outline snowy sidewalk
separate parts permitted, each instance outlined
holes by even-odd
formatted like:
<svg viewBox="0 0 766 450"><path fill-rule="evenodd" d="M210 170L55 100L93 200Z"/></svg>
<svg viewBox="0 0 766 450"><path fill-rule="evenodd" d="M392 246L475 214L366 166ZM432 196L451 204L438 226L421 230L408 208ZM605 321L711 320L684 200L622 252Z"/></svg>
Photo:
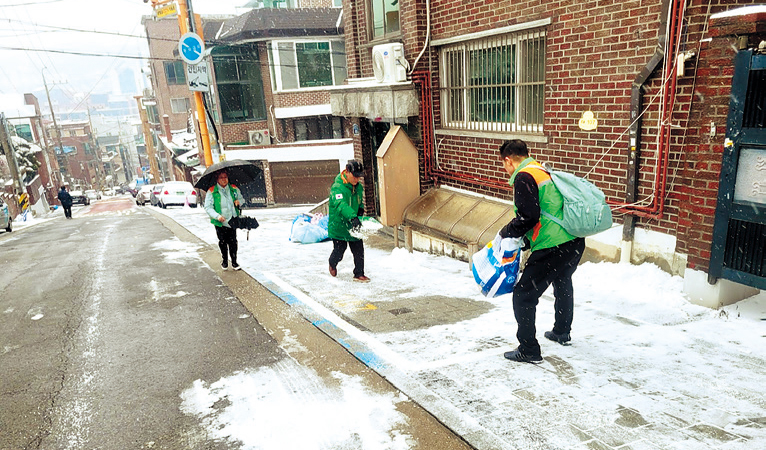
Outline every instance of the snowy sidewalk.
<svg viewBox="0 0 766 450"><path fill-rule="evenodd" d="M766 297L765 293L718 311L692 305L682 296L682 279L668 275L655 266L583 263L574 276L576 307L571 346L560 346L541 337L553 324L553 302L550 289L539 302L537 319L538 333L545 361L540 366L506 361L501 354L516 347L514 320L510 295L488 300L480 294L466 262L393 248L389 238L374 237L366 242L366 273L373 281L368 284L353 283L350 251L339 265L337 279L329 276L327 260L333 245L329 242L305 245L288 242L293 218L309 208L282 208L247 211L261 222L257 231L239 232L240 262L244 270L301 313L478 449L705 449L766 448ZM201 208L158 209L207 243L216 245L215 231Z"/></svg>

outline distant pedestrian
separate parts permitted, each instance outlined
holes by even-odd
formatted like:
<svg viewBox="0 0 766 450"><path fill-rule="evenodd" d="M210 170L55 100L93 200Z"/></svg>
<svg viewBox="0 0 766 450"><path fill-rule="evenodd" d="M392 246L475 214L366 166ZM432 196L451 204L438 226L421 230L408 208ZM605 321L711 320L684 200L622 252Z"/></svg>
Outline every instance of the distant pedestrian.
<svg viewBox="0 0 766 450"><path fill-rule="evenodd" d="M519 345L517 349L504 354L505 358L513 361L537 363L542 361L540 346L536 338L535 316L540 295L553 283L555 318L553 329L544 333L546 338L564 345L571 340L570 336L574 305L572 278L584 251L585 241L570 234L559 225L543 215L542 210L560 219L562 215L563 199L547 172L530 156L525 141L515 139L505 142L499 150L504 168L510 175L509 183L513 186L515 217L499 231L502 237L523 238L531 252L520 278L513 291L513 309L518 326L517 335Z"/></svg>
<svg viewBox="0 0 766 450"><path fill-rule="evenodd" d="M238 245L236 233L236 228L230 226L229 221L234 217L239 217L239 209L244 200L240 190L236 186L228 184L228 173L223 169L217 176L217 184L210 188L207 193L204 204L204 208L215 227L222 258L222 268L227 271L230 257L232 270L242 270L237 261L237 255Z"/></svg>
<svg viewBox="0 0 766 450"><path fill-rule="evenodd" d="M66 187L62 185L59 192L57 197L60 202L62 207L64 209L65 217L71 220L72 216L71 210L73 201L71 195L67 192Z"/></svg>
<svg viewBox="0 0 766 450"><path fill-rule="evenodd" d="M351 236L350 229L361 229L360 216L364 215L363 196L363 185L358 182L364 175L362 164L355 160L350 160L345 168L336 178L330 189L329 202L329 212L328 233L333 242L333 250L329 259L329 272L334 278L337 274L337 265L342 259L347 247L350 247L354 261L353 280L366 283L371 280L364 274L364 249L363 240Z"/></svg>

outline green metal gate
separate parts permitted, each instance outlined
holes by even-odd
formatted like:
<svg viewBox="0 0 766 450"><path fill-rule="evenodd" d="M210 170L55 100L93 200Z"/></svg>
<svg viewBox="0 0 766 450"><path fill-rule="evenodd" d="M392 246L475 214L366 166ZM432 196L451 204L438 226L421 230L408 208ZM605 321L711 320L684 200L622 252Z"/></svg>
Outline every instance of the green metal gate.
<svg viewBox="0 0 766 450"><path fill-rule="evenodd" d="M738 52L735 61L735 70L732 82L731 98L715 219L709 277L711 284L720 277L760 289L766 289L766 55L755 53L752 49Z"/></svg>

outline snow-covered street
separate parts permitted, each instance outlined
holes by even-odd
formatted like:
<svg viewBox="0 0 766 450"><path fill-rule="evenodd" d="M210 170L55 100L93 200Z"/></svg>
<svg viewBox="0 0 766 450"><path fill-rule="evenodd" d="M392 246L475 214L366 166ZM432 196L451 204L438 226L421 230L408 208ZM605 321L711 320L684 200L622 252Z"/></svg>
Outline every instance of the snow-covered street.
<svg viewBox="0 0 766 450"><path fill-rule="evenodd" d="M574 276L576 307L571 346L562 346L542 338L542 333L553 325L553 302L550 290L544 295L538 308L537 325L545 362L537 366L506 361L501 354L516 346L514 321L510 296L487 299L480 294L467 264L450 258L394 249L387 238L372 238L366 245L366 273L373 281L368 284L352 283L350 252L339 265L337 279L329 275L326 262L333 245L329 242L305 245L288 242L293 218L309 207L249 210L261 224L246 240L246 231L239 231L240 263L244 270L301 313L477 448L565 449L570 448L766 448L766 402L763 395L766 369L766 293L716 311L690 304L682 293L682 279L665 274L657 266L604 263L583 263ZM201 208L173 208L161 211L207 243L216 244L215 232ZM241 415L216 420L211 426L234 428Z"/></svg>

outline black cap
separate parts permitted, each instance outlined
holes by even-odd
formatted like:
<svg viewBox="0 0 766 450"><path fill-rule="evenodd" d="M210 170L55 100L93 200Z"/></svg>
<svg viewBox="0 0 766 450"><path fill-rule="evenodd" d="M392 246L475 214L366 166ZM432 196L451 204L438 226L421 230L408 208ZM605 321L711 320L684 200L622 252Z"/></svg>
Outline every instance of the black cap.
<svg viewBox="0 0 766 450"><path fill-rule="evenodd" d="M355 178L363 177L364 173L362 164L355 160L350 160L346 166L346 170L351 173Z"/></svg>

